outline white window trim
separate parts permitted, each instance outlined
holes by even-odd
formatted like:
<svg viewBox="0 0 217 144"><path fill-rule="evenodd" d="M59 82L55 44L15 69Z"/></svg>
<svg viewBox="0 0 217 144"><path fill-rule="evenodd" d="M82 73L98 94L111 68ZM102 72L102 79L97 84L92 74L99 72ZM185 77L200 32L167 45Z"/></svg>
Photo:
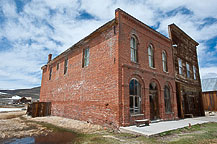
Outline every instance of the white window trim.
<svg viewBox="0 0 217 144"><path fill-rule="evenodd" d="M193 72L194 80L197 80L196 69L196 68L193 64Z"/></svg>
<svg viewBox="0 0 217 144"><path fill-rule="evenodd" d="M137 41L135 37L136 36L131 36L130 41L130 51L131 55L130 58L131 56L131 61L137 63L138 62L137 53ZM134 39L135 43L135 46L133 46L132 40Z"/></svg>
<svg viewBox="0 0 217 144"><path fill-rule="evenodd" d="M83 61L84 59L83 67L87 67L89 64L90 50L91 49L88 48L84 49Z"/></svg>
<svg viewBox="0 0 217 144"><path fill-rule="evenodd" d="M155 68L154 63L154 49L152 44L151 43L148 47L148 57L149 63L149 67L154 68ZM149 49L150 49L151 50L149 50ZM149 52L150 51L150 54ZM151 66L151 64L152 64L152 65Z"/></svg>
<svg viewBox="0 0 217 144"><path fill-rule="evenodd" d="M168 72L167 58L167 55L165 51L162 52L162 56L163 70L164 72ZM165 55L165 60L164 58Z"/></svg>
<svg viewBox="0 0 217 144"><path fill-rule="evenodd" d="M141 97L142 93L141 88L141 84L138 82L140 81L135 78L133 78L129 81L131 82L132 80L137 81L137 82L140 86L140 96L137 92L137 95L128 95L133 98L133 105L132 109L129 105L129 109L130 111L133 110L133 113L130 112L131 115L136 115L141 114ZM135 107L135 104L136 96L139 100L139 102L137 107ZM137 109L137 113L136 111Z"/></svg>
<svg viewBox="0 0 217 144"><path fill-rule="evenodd" d="M187 78L191 78L190 71L190 66L186 61L186 74Z"/></svg>
<svg viewBox="0 0 217 144"><path fill-rule="evenodd" d="M183 73L183 72L182 59L178 58L178 70L180 75L184 74ZM181 61L181 65L180 63Z"/></svg>

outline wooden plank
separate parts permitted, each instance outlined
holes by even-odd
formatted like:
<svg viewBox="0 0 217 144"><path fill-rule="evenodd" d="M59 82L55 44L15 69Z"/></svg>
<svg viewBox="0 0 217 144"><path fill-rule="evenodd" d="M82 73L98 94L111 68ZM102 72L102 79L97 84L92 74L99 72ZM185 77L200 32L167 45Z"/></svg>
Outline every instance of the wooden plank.
<svg viewBox="0 0 217 144"><path fill-rule="evenodd" d="M204 106L204 110L209 111L217 111L217 92L216 91L214 92L207 92L203 93L203 98Z"/></svg>
<svg viewBox="0 0 217 144"><path fill-rule="evenodd" d="M27 110L27 114L33 116L31 117L36 117L47 116L51 114L51 102L35 102L29 105Z"/></svg>

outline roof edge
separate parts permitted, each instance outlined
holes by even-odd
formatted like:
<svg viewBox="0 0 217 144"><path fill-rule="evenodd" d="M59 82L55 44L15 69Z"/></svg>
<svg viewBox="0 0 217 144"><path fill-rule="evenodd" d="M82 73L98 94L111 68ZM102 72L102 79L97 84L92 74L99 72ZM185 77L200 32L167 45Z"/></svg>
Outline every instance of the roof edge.
<svg viewBox="0 0 217 144"><path fill-rule="evenodd" d="M136 21L145 26L145 28L146 28L150 31L155 33L157 35L164 38L165 39L169 41L171 41L171 39L162 34L149 26L136 18L129 14L123 10L119 8L118 8L114 11L118 11L122 12Z"/></svg>
<svg viewBox="0 0 217 144"><path fill-rule="evenodd" d="M87 40L91 37L93 36L94 38L97 34L98 36L98 32L102 32L106 30L115 24L116 22L115 18L111 20L106 23L100 27L98 28L94 31L79 41L70 47L54 58L48 63L40 68L42 68L42 69L46 67L46 66L55 62L56 60L61 58L65 56L72 50L82 44L82 42L86 41Z"/></svg>
<svg viewBox="0 0 217 144"><path fill-rule="evenodd" d="M172 29L170 28L175 27L177 29L181 32L192 41L194 42L197 47L199 44L199 43L192 38L187 34L180 28L175 24L173 22L172 24L168 25L169 29L170 32L168 33L170 33Z"/></svg>

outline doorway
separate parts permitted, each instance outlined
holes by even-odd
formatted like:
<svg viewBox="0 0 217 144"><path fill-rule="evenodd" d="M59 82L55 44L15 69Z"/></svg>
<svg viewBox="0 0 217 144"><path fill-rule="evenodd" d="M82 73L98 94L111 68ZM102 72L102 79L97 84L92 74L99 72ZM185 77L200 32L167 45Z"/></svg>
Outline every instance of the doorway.
<svg viewBox="0 0 217 144"><path fill-rule="evenodd" d="M150 119L153 120L159 119L159 111L158 96L158 92L156 83L152 82L151 84L150 82L149 89L150 107Z"/></svg>

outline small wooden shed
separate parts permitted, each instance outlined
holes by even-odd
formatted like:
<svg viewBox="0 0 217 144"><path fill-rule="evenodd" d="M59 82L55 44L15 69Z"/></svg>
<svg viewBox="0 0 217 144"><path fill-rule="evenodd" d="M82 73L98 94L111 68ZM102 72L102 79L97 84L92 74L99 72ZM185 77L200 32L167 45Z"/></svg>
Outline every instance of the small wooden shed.
<svg viewBox="0 0 217 144"><path fill-rule="evenodd" d="M202 94L204 109L206 111L217 111L217 78L210 78L206 79L203 79L202 82L202 89L203 93Z"/></svg>

